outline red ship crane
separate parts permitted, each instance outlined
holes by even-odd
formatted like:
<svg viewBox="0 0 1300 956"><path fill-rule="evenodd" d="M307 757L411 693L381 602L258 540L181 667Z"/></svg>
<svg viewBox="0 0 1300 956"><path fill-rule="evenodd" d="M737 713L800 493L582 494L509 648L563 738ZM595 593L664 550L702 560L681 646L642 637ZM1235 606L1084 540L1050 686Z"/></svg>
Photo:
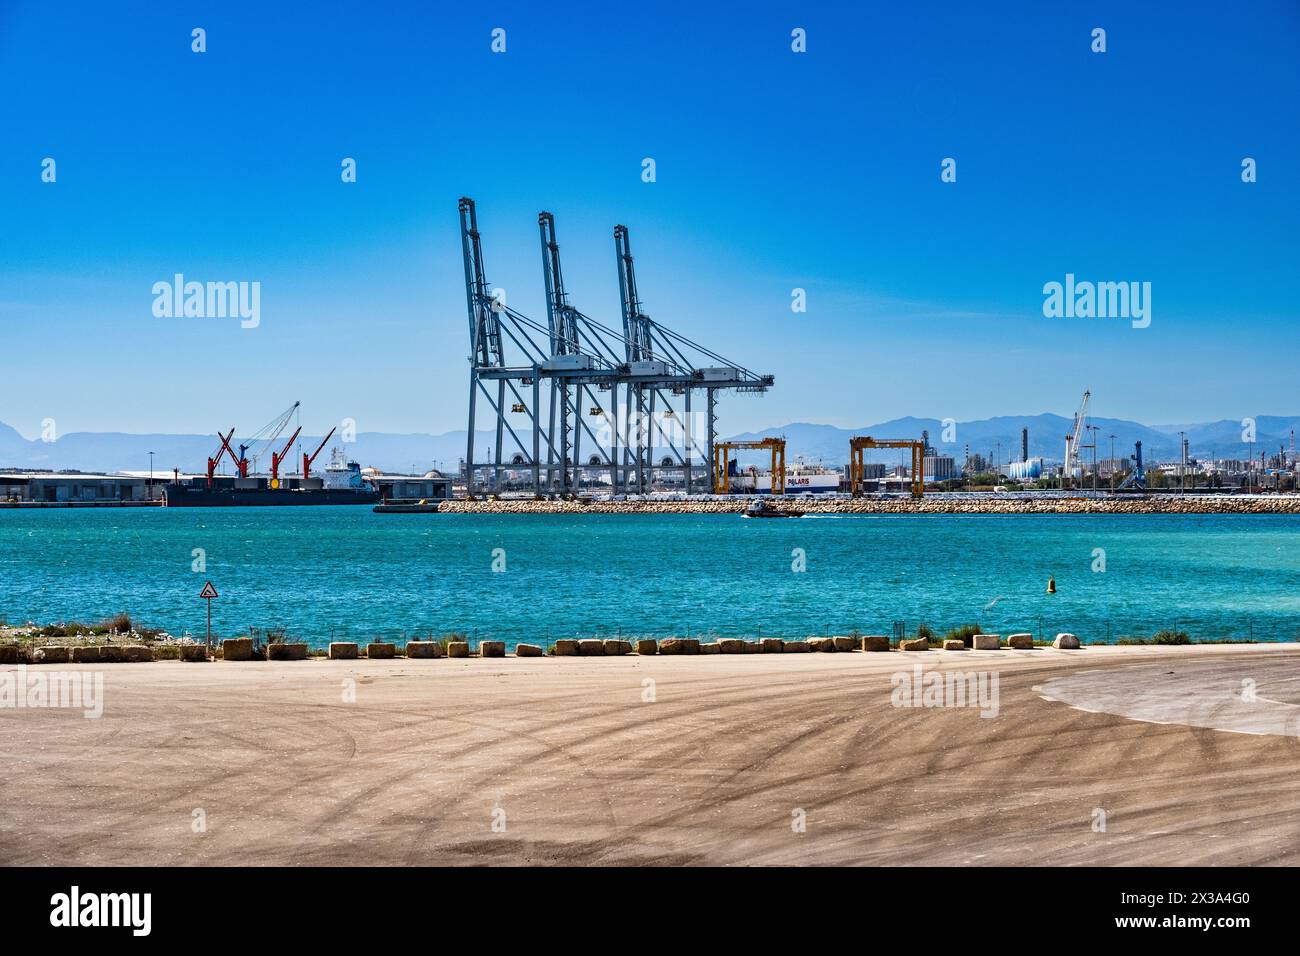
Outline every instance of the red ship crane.
<svg viewBox="0 0 1300 956"><path fill-rule="evenodd" d="M271 469L272 483L272 487L278 487L278 475L279 467L285 459L291 447L301 431L300 425L291 436L279 453L272 452Z"/></svg>
<svg viewBox="0 0 1300 956"><path fill-rule="evenodd" d="M334 426L321 442L315 451L309 456L304 451L303 456L302 477L304 481L309 477L310 468L324 447L336 430L337 426Z"/></svg>
<svg viewBox="0 0 1300 956"><path fill-rule="evenodd" d="M239 462L230 447L229 442L234 433L233 426L228 435L223 435L218 431L218 436L221 442L221 446L217 451L215 457L209 456L207 460L207 487L212 488L215 471L223 456L229 452L233 461Z"/></svg>
<svg viewBox="0 0 1300 956"><path fill-rule="evenodd" d="M231 435L228 435L224 440L225 448L236 465L239 477L244 478L248 477L248 463L245 453L248 446L240 444L240 452L237 456L233 448L229 443ZM230 434L233 435L233 428Z"/></svg>

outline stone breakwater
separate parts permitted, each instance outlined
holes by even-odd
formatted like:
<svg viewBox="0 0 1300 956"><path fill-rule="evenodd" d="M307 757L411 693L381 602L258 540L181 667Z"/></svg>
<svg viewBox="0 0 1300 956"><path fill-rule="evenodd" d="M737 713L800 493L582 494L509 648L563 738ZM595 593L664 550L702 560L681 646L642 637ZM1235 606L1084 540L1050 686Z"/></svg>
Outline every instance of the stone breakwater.
<svg viewBox="0 0 1300 956"><path fill-rule="evenodd" d="M1300 514L1300 495L1197 496L1157 495L1107 498L1016 496L978 498L935 495L920 499L771 499L778 510L791 510L811 514ZM448 500L440 503L440 513L477 514L718 514L743 512L751 499L740 497L733 499L591 501L511 499Z"/></svg>

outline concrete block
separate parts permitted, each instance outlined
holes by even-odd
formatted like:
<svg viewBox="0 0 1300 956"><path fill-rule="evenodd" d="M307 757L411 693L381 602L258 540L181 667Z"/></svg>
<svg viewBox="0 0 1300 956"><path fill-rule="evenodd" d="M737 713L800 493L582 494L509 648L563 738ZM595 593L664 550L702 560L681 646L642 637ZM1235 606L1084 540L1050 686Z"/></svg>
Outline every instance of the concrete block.
<svg viewBox="0 0 1300 956"><path fill-rule="evenodd" d="M71 658L69 646L46 646L36 650L34 657L34 663L57 664L64 664L69 662Z"/></svg>
<svg viewBox="0 0 1300 956"><path fill-rule="evenodd" d="M653 655L657 653L657 641L653 639L639 639L636 643L636 652L640 655Z"/></svg>
<svg viewBox="0 0 1300 956"><path fill-rule="evenodd" d="M890 637L882 635L871 635L865 636L861 639L861 649L866 652L886 652L890 650Z"/></svg>
<svg viewBox="0 0 1300 956"><path fill-rule="evenodd" d="M128 662L153 662L155 658L153 647L146 645L128 645L123 648L124 660Z"/></svg>
<svg viewBox="0 0 1300 956"><path fill-rule="evenodd" d="M441 643L437 641L409 641L406 645L406 655L408 659L428 659L444 657Z"/></svg>
<svg viewBox="0 0 1300 956"><path fill-rule="evenodd" d="M121 663L127 661L126 648L121 645L115 645L108 644L100 646L100 663Z"/></svg>
<svg viewBox="0 0 1300 956"><path fill-rule="evenodd" d="M899 646L901 651L927 651L929 648L928 640L924 638L918 638L914 639L901 641Z"/></svg>
<svg viewBox="0 0 1300 956"><path fill-rule="evenodd" d="M544 656L544 651L541 646L532 644L522 643L516 646L515 657L539 657Z"/></svg>
<svg viewBox="0 0 1300 956"><path fill-rule="evenodd" d="M308 646L305 642L276 642L267 645L267 660L288 661L306 660L307 656Z"/></svg>
<svg viewBox="0 0 1300 956"><path fill-rule="evenodd" d="M811 650L818 652L834 652L835 648L834 641L830 638L809 638L808 641Z"/></svg>
<svg viewBox="0 0 1300 956"><path fill-rule="evenodd" d="M181 660L188 662L206 662L208 659L208 650L205 644L185 644L181 646Z"/></svg>
<svg viewBox="0 0 1300 956"><path fill-rule="evenodd" d="M93 646L81 646L71 648L71 660L75 663L100 663L102 660L102 648L97 645Z"/></svg>
<svg viewBox="0 0 1300 956"><path fill-rule="evenodd" d="M1076 635L1068 633L1059 633L1056 637L1053 643L1054 647L1060 649L1080 649L1080 642Z"/></svg>
<svg viewBox="0 0 1300 956"><path fill-rule="evenodd" d="M664 655L683 654L700 654L700 641L697 639L675 638L666 640L659 646L659 653Z"/></svg>
<svg viewBox="0 0 1300 956"><path fill-rule="evenodd" d="M745 641L738 639L721 639L717 642L719 649L719 653L726 654L742 654L746 652Z"/></svg>
<svg viewBox="0 0 1300 956"><path fill-rule="evenodd" d="M959 639L948 639L943 641L943 649L946 650L965 651L966 647L964 641Z"/></svg>
<svg viewBox="0 0 1300 956"><path fill-rule="evenodd" d="M760 641L754 640L754 641L745 641L745 653L762 653L762 646Z"/></svg>
<svg viewBox="0 0 1300 956"><path fill-rule="evenodd" d="M554 654L557 656L577 656L579 652L578 645L578 641L570 639L562 639L556 641L554 645Z"/></svg>
<svg viewBox="0 0 1300 956"><path fill-rule="evenodd" d="M469 646L468 642L449 642L447 649L447 656L450 658L469 658Z"/></svg>
<svg viewBox="0 0 1300 956"><path fill-rule="evenodd" d="M334 660L354 660L359 658L359 645L354 642L331 642L329 645L329 659Z"/></svg>
<svg viewBox="0 0 1300 956"><path fill-rule="evenodd" d="M630 654L632 650L632 646L630 642L617 639L608 639L604 641L604 651L607 656L618 656Z"/></svg>
<svg viewBox="0 0 1300 956"><path fill-rule="evenodd" d="M785 643L783 639L773 638L761 639L761 648L764 653L783 653Z"/></svg>
<svg viewBox="0 0 1300 956"><path fill-rule="evenodd" d="M1033 640L1033 635L1029 633L1017 633L1008 636L1008 646L1014 649L1033 649L1034 645Z"/></svg>
<svg viewBox="0 0 1300 956"><path fill-rule="evenodd" d="M384 642L373 642L366 645L366 656L370 659L392 659L395 657L396 647L394 643Z"/></svg>
<svg viewBox="0 0 1300 956"><path fill-rule="evenodd" d="M480 642L479 647L480 656L486 658L490 657L495 658L501 658L505 657L505 642L496 640L485 640Z"/></svg>
<svg viewBox="0 0 1300 956"><path fill-rule="evenodd" d="M252 659L253 643L252 638L239 638L237 639L225 639L222 643L222 656L225 661L248 661Z"/></svg>
<svg viewBox="0 0 1300 956"><path fill-rule="evenodd" d="M853 638L845 636L836 636L832 638L836 652L850 652L854 650L857 643Z"/></svg>
<svg viewBox="0 0 1300 956"><path fill-rule="evenodd" d="M972 636L972 647L976 650L998 650L1000 647L1000 636L992 634L977 634Z"/></svg>
<svg viewBox="0 0 1300 956"><path fill-rule="evenodd" d="M22 648L16 644L5 644L0 646L0 664L19 664L24 658L21 652Z"/></svg>
<svg viewBox="0 0 1300 956"><path fill-rule="evenodd" d="M782 653L806 653L811 651L811 648L807 641L793 640L784 640L782 648Z"/></svg>
<svg viewBox="0 0 1300 956"><path fill-rule="evenodd" d="M582 656L603 656L605 652L603 640L595 639L578 640L578 653Z"/></svg>
<svg viewBox="0 0 1300 956"><path fill-rule="evenodd" d="M721 653L721 647L719 642L712 642L710 643L704 643L700 645L700 654L717 654Z"/></svg>

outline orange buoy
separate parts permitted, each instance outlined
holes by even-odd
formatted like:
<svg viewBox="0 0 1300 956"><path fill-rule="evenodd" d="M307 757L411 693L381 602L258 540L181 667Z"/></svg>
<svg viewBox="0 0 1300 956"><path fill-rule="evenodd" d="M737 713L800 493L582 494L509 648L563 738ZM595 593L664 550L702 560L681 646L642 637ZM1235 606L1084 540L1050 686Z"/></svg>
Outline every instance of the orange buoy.
<svg viewBox="0 0 1300 956"><path fill-rule="evenodd" d="M1049 576L1046 590L1048 594L1056 594L1056 584L1053 576Z"/></svg>

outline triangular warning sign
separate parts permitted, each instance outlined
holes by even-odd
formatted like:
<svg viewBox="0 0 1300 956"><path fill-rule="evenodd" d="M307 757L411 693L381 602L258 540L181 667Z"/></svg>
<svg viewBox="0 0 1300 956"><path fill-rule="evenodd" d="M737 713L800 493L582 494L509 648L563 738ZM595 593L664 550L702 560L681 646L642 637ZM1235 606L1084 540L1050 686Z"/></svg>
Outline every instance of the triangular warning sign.
<svg viewBox="0 0 1300 956"><path fill-rule="evenodd" d="M219 597L216 590L210 581L205 583L205 584L199 596L204 599L213 599Z"/></svg>

